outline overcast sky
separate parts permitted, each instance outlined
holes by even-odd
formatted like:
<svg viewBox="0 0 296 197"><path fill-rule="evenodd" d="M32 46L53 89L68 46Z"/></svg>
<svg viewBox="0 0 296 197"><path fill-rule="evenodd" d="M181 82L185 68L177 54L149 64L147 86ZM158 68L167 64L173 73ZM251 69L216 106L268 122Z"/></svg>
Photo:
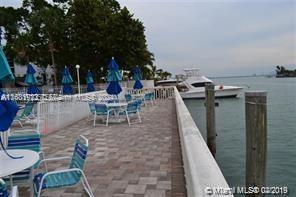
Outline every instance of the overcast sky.
<svg viewBox="0 0 296 197"><path fill-rule="evenodd" d="M185 68L198 67L206 74L212 76L219 76L269 73L273 71L276 65L295 65L290 67L296 68L296 0L181 0L119 0L121 6L125 6L133 13L135 18L139 18L144 23L149 50L154 53L156 65L175 74L181 72ZM20 6L22 0L0 0L0 5Z"/></svg>

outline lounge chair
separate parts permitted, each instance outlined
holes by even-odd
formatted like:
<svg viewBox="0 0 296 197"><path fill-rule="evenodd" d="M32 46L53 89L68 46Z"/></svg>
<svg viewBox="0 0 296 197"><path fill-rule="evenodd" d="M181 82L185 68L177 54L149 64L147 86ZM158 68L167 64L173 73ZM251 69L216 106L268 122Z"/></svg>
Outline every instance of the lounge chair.
<svg viewBox="0 0 296 197"><path fill-rule="evenodd" d="M98 116L101 117L106 118L106 124L104 125L108 126L109 117L114 114L114 109L108 109L106 105L107 104L95 104L94 122L93 123L94 127L96 124L96 119Z"/></svg>
<svg viewBox="0 0 296 197"><path fill-rule="evenodd" d="M13 186L12 190L11 191L10 193L8 190L6 184L4 180L0 179L0 196L3 197L19 197L17 186Z"/></svg>
<svg viewBox="0 0 296 197"><path fill-rule="evenodd" d="M152 92L150 93L146 93L144 97L144 102L146 106L149 102L151 105L154 105L154 93Z"/></svg>
<svg viewBox="0 0 296 197"><path fill-rule="evenodd" d="M126 102L128 102L132 101L132 95L130 94L125 94L125 98Z"/></svg>
<svg viewBox="0 0 296 197"><path fill-rule="evenodd" d="M88 195L92 197L94 196L89 185L85 175L83 171L86 158L87 158L88 146L88 140L84 136L80 135L76 142L72 158L68 157L51 158L43 160L42 162L46 161L49 165L49 163L47 162L60 160L71 159L68 169L54 171L41 173L37 174L34 178L34 190L35 194L39 197L42 191L46 189L62 188L63 187L73 186L77 184L81 181L84 188Z"/></svg>
<svg viewBox="0 0 296 197"><path fill-rule="evenodd" d="M94 116L96 109L95 108L95 104L93 101L92 103L88 103L90 112L89 115L89 117L93 115Z"/></svg>
<svg viewBox="0 0 296 197"><path fill-rule="evenodd" d="M133 101L129 103L128 104L125 110L121 111L120 114L121 115L125 115L127 119L127 121L130 127L130 125L136 123L140 123L142 122L140 114L141 106L142 101L140 100L136 100L134 101ZM137 115L138 117L138 121L136 122L131 123L130 116L133 115Z"/></svg>
<svg viewBox="0 0 296 197"><path fill-rule="evenodd" d="M136 102L138 104L138 108L139 112L141 112L141 108L143 101L142 99L137 99L133 101Z"/></svg>
<svg viewBox="0 0 296 197"><path fill-rule="evenodd" d="M14 119L13 121L19 123L21 127L23 127L22 122L25 122L31 120L32 118L36 118L34 114L33 113L34 104L36 103L31 102L27 102L29 103L26 103L24 109L20 110L20 115L17 115Z"/></svg>
<svg viewBox="0 0 296 197"><path fill-rule="evenodd" d="M34 130L21 130L17 131L11 132L8 138L8 144L7 149L26 149L31 150L37 152L40 156L40 160L34 165L34 169L38 168L41 160L44 159L44 155L42 151L41 141L41 137L40 133ZM35 172L31 172L31 167L20 172L11 175L11 180L16 183L19 184L29 184L33 181L31 180L30 179L30 173L34 173ZM10 180L8 179L10 178L5 178L6 181ZM47 167L45 164L45 168Z"/></svg>

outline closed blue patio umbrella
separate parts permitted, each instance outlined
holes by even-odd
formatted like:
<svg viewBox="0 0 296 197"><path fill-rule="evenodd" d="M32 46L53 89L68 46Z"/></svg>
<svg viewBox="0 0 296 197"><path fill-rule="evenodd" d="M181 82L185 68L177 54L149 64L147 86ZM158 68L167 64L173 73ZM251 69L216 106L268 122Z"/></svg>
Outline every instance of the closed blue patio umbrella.
<svg viewBox="0 0 296 197"><path fill-rule="evenodd" d="M5 94L0 90L0 133L7 131L10 127L17 113L18 109L18 107L13 101L4 99L5 98ZM5 55L3 51L1 45L0 47L0 80L1 84L4 81L14 80L14 77L12 73ZM6 152L5 148L3 145L1 137L0 136L0 141L2 149L5 151L8 156L15 159L18 158L23 158L21 157L14 157L10 155Z"/></svg>
<svg viewBox="0 0 296 197"><path fill-rule="evenodd" d="M122 77L119 71L119 67L117 63L115 61L113 57L112 58L108 66L109 70L107 79L109 83L106 92L111 95L115 95L118 96L118 95L122 90L122 89L119 82L120 81L122 80Z"/></svg>
<svg viewBox="0 0 296 197"><path fill-rule="evenodd" d="M29 87L27 91L28 94L39 94L41 93L40 89L36 86L37 84L37 80L35 76L34 75L36 72L32 65L30 64L28 64L27 69L25 81L25 83L29 85Z"/></svg>
<svg viewBox="0 0 296 197"><path fill-rule="evenodd" d="M14 80L14 77L12 73L6 57L3 51L2 46L0 46L0 81L2 82L8 80Z"/></svg>
<svg viewBox="0 0 296 197"><path fill-rule="evenodd" d="M71 85L72 82L73 84L73 80L67 67L65 66L63 73L62 82L63 85L63 89L62 90L63 94L73 94L73 89Z"/></svg>
<svg viewBox="0 0 296 197"><path fill-rule="evenodd" d="M87 92L91 92L95 91L94 83L93 76L90 70L88 70L87 77Z"/></svg>
<svg viewBox="0 0 296 197"><path fill-rule="evenodd" d="M141 71L139 67L136 67L134 70L134 77L133 77L135 81L133 88L134 89L142 89L143 87L143 86L140 80L142 79Z"/></svg>

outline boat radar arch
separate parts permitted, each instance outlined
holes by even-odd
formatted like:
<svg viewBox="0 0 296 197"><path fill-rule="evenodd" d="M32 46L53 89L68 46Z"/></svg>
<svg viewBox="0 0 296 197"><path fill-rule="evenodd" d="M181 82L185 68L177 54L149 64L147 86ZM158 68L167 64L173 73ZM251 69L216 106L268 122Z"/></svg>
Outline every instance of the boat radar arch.
<svg viewBox="0 0 296 197"><path fill-rule="evenodd" d="M197 76L201 76L200 69L198 68L194 68L190 69L184 69L184 71L187 77Z"/></svg>

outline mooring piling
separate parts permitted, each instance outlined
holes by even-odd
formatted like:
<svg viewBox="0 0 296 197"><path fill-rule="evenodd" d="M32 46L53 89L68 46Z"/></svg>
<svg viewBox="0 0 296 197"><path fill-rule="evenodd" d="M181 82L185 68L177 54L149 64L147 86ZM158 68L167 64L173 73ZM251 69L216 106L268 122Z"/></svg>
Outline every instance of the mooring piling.
<svg viewBox="0 0 296 197"><path fill-rule="evenodd" d="M215 117L215 94L214 85L212 84L206 84L205 89L205 94L206 114L206 118L207 136L207 144L209 149L213 156L214 158L216 154L216 136Z"/></svg>
<svg viewBox="0 0 296 197"><path fill-rule="evenodd" d="M267 92L263 91L254 91L250 92L245 92L245 102L246 136L246 187L256 187L261 188L265 186L266 165L267 135L267 108L266 104L267 98ZM246 196L250 197L257 196L255 197L265 196L260 192L257 194L247 194Z"/></svg>

